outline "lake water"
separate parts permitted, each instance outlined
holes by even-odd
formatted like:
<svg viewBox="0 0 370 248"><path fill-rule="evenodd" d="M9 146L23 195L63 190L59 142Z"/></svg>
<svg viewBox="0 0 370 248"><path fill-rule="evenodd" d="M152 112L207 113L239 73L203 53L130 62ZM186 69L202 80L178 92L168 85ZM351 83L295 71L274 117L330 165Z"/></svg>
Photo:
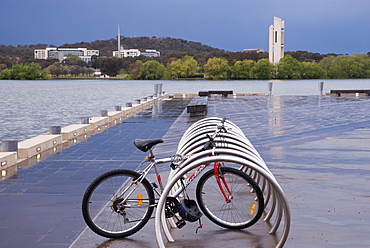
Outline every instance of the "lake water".
<svg viewBox="0 0 370 248"><path fill-rule="evenodd" d="M62 127L77 123L80 116L98 116L100 110L112 111L116 105L125 106L126 102L131 102L135 99L153 94L153 84L162 83L164 91L170 94L179 93L196 93L203 90L232 90L237 93L268 93L268 81L206 81L202 80L196 81L143 81L109 80L94 80L54 80L32 81L16 81L0 80L0 141L6 139L14 139L21 141L48 132L49 126L57 125ZM315 95L319 94L318 82L324 81L324 93L329 92L333 89L370 89L370 79L361 79L357 80L311 80L273 81L272 95Z"/></svg>

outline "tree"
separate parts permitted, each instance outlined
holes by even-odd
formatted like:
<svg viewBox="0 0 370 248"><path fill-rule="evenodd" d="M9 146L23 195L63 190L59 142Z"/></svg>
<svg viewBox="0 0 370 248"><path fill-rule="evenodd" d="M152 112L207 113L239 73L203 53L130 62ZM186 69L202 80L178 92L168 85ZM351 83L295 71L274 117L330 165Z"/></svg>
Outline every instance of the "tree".
<svg viewBox="0 0 370 248"><path fill-rule="evenodd" d="M184 55L181 59L177 59L171 62L167 67L168 70L172 77L179 78L186 78L190 76L196 75L196 74L199 69L198 63L194 58L193 56Z"/></svg>
<svg viewBox="0 0 370 248"><path fill-rule="evenodd" d="M271 79L271 77L273 70L273 66L269 60L267 59L260 59L251 69L250 73L250 77L254 79Z"/></svg>
<svg viewBox="0 0 370 248"><path fill-rule="evenodd" d="M256 62L252 60L244 60L242 61L237 61L234 63L233 70L233 78L238 79L248 79L252 78L251 75L251 69L255 66Z"/></svg>
<svg viewBox="0 0 370 248"><path fill-rule="evenodd" d="M81 67L87 67L87 63L85 61L81 60L82 59L78 56L73 54L68 54L66 59L65 60L64 59L62 63L66 65L77 65Z"/></svg>
<svg viewBox="0 0 370 248"><path fill-rule="evenodd" d="M347 56L347 57L341 59L338 63L331 67L329 69L328 73L330 78L348 79L351 78L361 78L365 76L366 72L366 71L360 63L356 61L352 58Z"/></svg>
<svg viewBox="0 0 370 248"><path fill-rule="evenodd" d="M17 64L13 65L11 69L4 69L0 74L0 79L19 80L38 80L47 79L47 76L45 72L41 70L41 66L36 63L27 63L25 64Z"/></svg>
<svg viewBox="0 0 370 248"><path fill-rule="evenodd" d="M3 70L8 68L6 64L1 64L0 62L0 72Z"/></svg>
<svg viewBox="0 0 370 248"><path fill-rule="evenodd" d="M46 72L51 75L55 77L59 77L61 75L65 75L66 73L66 71L64 67L58 62L55 63L51 65L46 68L45 69Z"/></svg>
<svg viewBox="0 0 370 248"><path fill-rule="evenodd" d="M145 62L141 68L137 77L138 79L149 80L158 80L163 78L165 74L166 69L164 65L155 60L152 60Z"/></svg>
<svg viewBox="0 0 370 248"><path fill-rule="evenodd" d="M230 66L229 65L227 60L223 58L217 58L213 57L215 58L210 58L204 66L206 76L207 76L213 79L229 79L232 71Z"/></svg>
<svg viewBox="0 0 370 248"><path fill-rule="evenodd" d="M73 66L69 67L69 71L71 75L76 77L77 76L81 74L82 74L82 67L81 67L77 65L71 65Z"/></svg>
<svg viewBox="0 0 370 248"><path fill-rule="evenodd" d="M103 74L107 74L111 76L116 76L119 72L120 68L119 63L119 58L115 57L111 57L103 59L100 61L101 71Z"/></svg>
<svg viewBox="0 0 370 248"><path fill-rule="evenodd" d="M285 55L279 62L277 65L277 78L282 79L300 79L301 77L301 63L290 55Z"/></svg>
<svg viewBox="0 0 370 248"><path fill-rule="evenodd" d="M301 78L304 79L319 79L326 78L326 74L325 72L319 64L315 62L302 62L301 67Z"/></svg>
<svg viewBox="0 0 370 248"><path fill-rule="evenodd" d="M143 62L139 60L136 61L128 65L127 70L127 72L130 76L131 74L132 79L136 79L139 73L142 66L143 66Z"/></svg>

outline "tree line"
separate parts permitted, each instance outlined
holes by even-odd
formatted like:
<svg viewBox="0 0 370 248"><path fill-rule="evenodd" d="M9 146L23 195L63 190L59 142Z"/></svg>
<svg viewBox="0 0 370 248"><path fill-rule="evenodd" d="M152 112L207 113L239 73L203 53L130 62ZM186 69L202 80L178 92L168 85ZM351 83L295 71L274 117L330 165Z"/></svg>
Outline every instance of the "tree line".
<svg viewBox="0 0 370 248"><path fill-rule="evenodd" d="M276 64L271 64L267 58L263 58L256 61L250 59L236 60L229 61L227 57L211 57L203 64L193 56L189 55L184 55L178 58L176 57L165 58L161 57L155 58L149 58L142 56L134 58L120 58L114 57L104 58L94 57L88 64L75 55L70 55L61 63L58 61L49 61L51 64L44 68L36 62L21 64L14 64L11 68L7 68L5 64L0 64L0 79L47 79L51 77L56 78L66 76L78 77L83 76L93 76L95 69L100 69L101 73L114 77L118 75L124 79L152 80L169 79L188 79L190 78L224 80L242 80L295 79L339 79L370 78L370 55L362 52L361 54L329 56L324 57L319 61L306 61L302 62L290 55L286 55Z"/></svg>
<svg viewBox="0 0 370 248"><path fill-rule="evenodd" d="M148 49L158 49L161 53L160 57L150 58L145 56L122 58L112 57L112 51L116 49L117 39L103 40L70 44L65 44L59 47L85 47L89 49L99 49L100 57L93 56L89 64L70 54L61 64L58 59L37 60L33 58L33 49L46 48L47 44L9 46L0 45L0 79L31 79L33 74L35 78L41 77L35 73L31 73L30 70L42 72L43 78L74 77L91 77L96 69L100 69L101 73L113 77L118 76L124 79L166 79L199 78L228 80L233 79L243 80L254 79L291 79L346 78L370 78L370 64L369 57L370 53L347 55L314 53L305 51L288 51L278 64L271 64L268 59L268 53L247 52L230 52L210 47L197 42L186 41L182 39L147 37L137 37L133 38L123 37L121 41L127 48ZM17 72L21 76L16 76Z"/></svg>

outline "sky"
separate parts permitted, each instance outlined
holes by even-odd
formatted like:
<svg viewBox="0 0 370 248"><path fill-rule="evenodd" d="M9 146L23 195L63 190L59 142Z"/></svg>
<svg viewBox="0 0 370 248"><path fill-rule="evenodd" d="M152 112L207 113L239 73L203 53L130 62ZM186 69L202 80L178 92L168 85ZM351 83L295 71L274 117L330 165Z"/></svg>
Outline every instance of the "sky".
<svg viewBox="0 0 370 248"><path fill-rule="evenodd" d="M58 46L66 43L87 42L98 40L106 40L117 37L117 25L121 26L121 36L130 37L148 36L179 38L200 43L228 51L236 52L244 49L261 48L268 52L268 27L273 24L274 15L285 21L285 51L295 51L300 50L325 54L329 53L348 54L370 52L370 0L0 0L0 44L17 46L41 43Z"/></svg>

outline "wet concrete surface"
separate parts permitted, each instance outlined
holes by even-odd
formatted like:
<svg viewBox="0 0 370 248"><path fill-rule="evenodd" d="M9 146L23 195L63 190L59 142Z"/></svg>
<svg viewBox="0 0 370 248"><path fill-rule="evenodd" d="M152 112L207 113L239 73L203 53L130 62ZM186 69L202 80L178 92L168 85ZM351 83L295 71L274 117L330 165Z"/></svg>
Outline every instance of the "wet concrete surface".
<svg viewBox="0 0 370 248"><path fill-rule="evenodd" d="M240 127L259 152L284 190L290 205L292 218L291 229L285 247L370 247L370 213L369 161L370 149L370 99L366 98L323 96L288 96L224 98L215 96L209 99L208 116L226 117ZM192 118L184 111L186 100L170 100L153 109L127 120L120 125L109 128L106 133L94 135L82 142L45 159L29 168L22 168L14 178L2 180L0 184L0 247L156 247L153 219L142 230L126 239L112 240L100 237L89 230L84 223L81 212L81 201L84 190L93 179L108 170L119 168L135 169L145 154L135 149L131 142L136 138L164 138L165 143L158 145L155 151L158 157L172 155L176 151L177 143L186 129L201 117ZM197 223L188 223L185 228L172 231L176 242L165 246L173 247L274 247L279 236L279 232L275 235L268 234L269 225L261 220L253 227L240 231L226 230L204 220L204 227L196 233ZM169 169L164 167L160 169L164 174Z"/></svg>

